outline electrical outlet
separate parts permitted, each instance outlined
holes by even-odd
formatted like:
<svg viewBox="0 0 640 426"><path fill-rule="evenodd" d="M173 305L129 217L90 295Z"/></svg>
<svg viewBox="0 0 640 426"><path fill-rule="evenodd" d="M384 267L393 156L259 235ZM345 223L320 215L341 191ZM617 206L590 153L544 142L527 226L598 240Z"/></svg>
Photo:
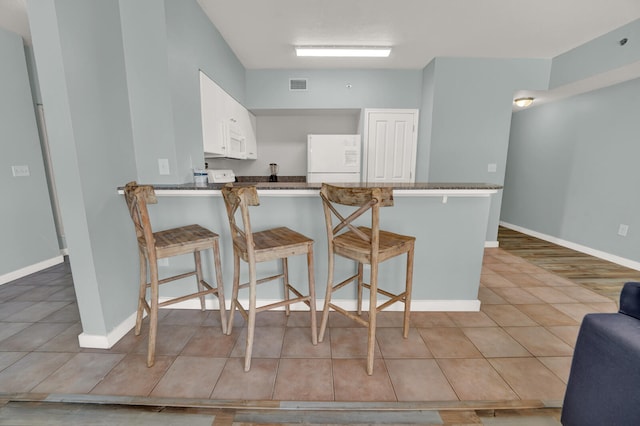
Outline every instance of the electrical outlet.
<svg viewBox="0 0 640 426"><path fill-rule="evenodd" d="M168 159L158 159L158 163L159 173L161 175L168 175L170 174L170 170L169 163Z"/></svg>
<svg viewBox="0 0 640 426"><path fill-rule="evenodd" d="M16 165L12 166L12 172L14 177L19 177L30 176L30 173L28 165Z"/></svg>
<svg viewBox="0 0 640 426"><path fill-rule="evenodd" d="M629 229L629 226L625 224L620 224L619 227L618 231L618 235L625 237L626 237Z"/></svg>
<svg viewBox="0 0 640 426"><path fill-rule="evenodd" d="M169 266L169 259L167 258L162 258L157 260L158 266L164 266L162 267Z"/></svg>
<svg viewBox="0 0 640 426"><path fill-rule="evenodd" d="M489 163L488 166L488 172L493 173L495 173L497 170L497 164L495 163Z"/></svg>

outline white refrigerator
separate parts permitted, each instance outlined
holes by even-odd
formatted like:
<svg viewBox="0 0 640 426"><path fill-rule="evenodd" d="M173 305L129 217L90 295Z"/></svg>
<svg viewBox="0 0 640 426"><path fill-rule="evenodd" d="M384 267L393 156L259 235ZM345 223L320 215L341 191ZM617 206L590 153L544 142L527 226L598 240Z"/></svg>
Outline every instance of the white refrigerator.
<svg viewBox="0 0 640 426"><path fill-rule="evenodd" d="M331 183L359 183L361 179L361 139L360 135L329 135L309 134L307 144L307 182L312 183L320 183L324 182Z"/></svg>

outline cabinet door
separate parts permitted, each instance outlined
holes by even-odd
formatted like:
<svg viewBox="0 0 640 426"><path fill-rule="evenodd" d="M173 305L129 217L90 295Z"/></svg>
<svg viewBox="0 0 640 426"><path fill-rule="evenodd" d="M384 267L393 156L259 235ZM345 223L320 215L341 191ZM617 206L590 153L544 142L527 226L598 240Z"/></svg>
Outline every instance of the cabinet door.
<svg viewBox="0 0 640 426"><path fill-rule="evenodd" d="M227 156L231 158L240 159L246 159L246 130L244 124L247 111L241 104L232 97L225 93L225 117L224 121L227 132Z"/></svg>
<svg viewBox="0 0 640 426"><path fill-rule="evenodd" d="M229 127L239 134L243 142L241 148L228 146L227 153L230 157L245 159L257 159L257 152L255 116L248 111L245 107L228 94L225 103L225 121Z"/></svg>
<svg viewBox="0 0 640 426"><path fill-rule="evenodd" d="M364 149L366 170L365 174L367 182L415 182L415 168L417 145L417 134L418 110L365 110L365 132Z"/></svg>
<svg viewBox="0 0 640 426"><path fill-rule="evenodd" d="M242 124L245 129L247 159L257 159L257 151L256 128L256 117L250 112L246 110L246 122Z"/></svg>
<svg viewBox="0 0 640 426"><path fill-rule="evenodd" d="M221 117L226 122L238 123L238 117L242 108L242 105L226 92L222 92L224 93L223 106Z"/></svg>
<svg viewBox="0 0 640 426"><path fill-rule="evenodd" d="M200 72L201 119L202 121L203 145L205 157L214 156L226 156L226 148L222 118L224 109L224 96L227 94L216 84L203 73Z"/></svg>

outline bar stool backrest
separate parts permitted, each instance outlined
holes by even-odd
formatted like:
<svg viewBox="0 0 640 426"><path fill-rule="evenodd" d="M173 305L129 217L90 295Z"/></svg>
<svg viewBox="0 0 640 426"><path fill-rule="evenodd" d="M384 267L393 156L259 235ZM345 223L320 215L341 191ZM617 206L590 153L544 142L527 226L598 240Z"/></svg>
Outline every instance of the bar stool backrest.
<svg viewBox="0 0 640 426"><path fill-rule="evenodd" d="M149 185L138 185L135 181L127 183L124 189L124 193L129 212L134 224L137 239L140 249L146 251L149 256L155 259L155 241L148 211L147 204L157 204L157 199L153 187Z"/></svg>
<svg viewBox="0 0 640 426"><path fill-rule="evenodd" d="M255 186L244 186L234 187L233 184L229 184L221 189L230 225L230 230L234 246L239 248L241 252L248 252L253 250L253 239L250 220L249 206L256 206L260 205L257 190ZM237 216L239 213L241 223L238 223Z"/></svg>
<svg viewBox="0 0 640 426"><path fill-rule="evenodd" d="M323 183L320 194L323 201L328 238L330 246L335 237L342 233L351 231L359 238L372 245L372 250L377 251L379 224L379 207L393 206L393 189L389 187L339 187ZM353 222L369 210L371 210L371 236L361 231ZM333 204L337 204L359 208L346 217ZM337 219L337 225L333 226L333 217Z"/></svg>

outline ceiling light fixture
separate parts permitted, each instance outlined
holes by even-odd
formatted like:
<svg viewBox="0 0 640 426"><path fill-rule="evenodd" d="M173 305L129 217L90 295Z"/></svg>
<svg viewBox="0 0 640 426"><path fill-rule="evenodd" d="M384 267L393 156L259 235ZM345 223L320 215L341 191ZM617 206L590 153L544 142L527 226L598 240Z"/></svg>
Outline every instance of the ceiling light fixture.
<svg viewBox="0 0 640 426"><path fill-rule="evenodd" d="M523 108L530 106L533 103L534 99L533 97L521 97L523 98L518 98L514 100L514 102L518 107Z"/></svg>
<svg viewBox="0 0 640 426"><path fill-rule="evenodd" d="M295 46L296 56L303 57L388 57L391 51L391 47L375 47L353 46Z"/></svg>

